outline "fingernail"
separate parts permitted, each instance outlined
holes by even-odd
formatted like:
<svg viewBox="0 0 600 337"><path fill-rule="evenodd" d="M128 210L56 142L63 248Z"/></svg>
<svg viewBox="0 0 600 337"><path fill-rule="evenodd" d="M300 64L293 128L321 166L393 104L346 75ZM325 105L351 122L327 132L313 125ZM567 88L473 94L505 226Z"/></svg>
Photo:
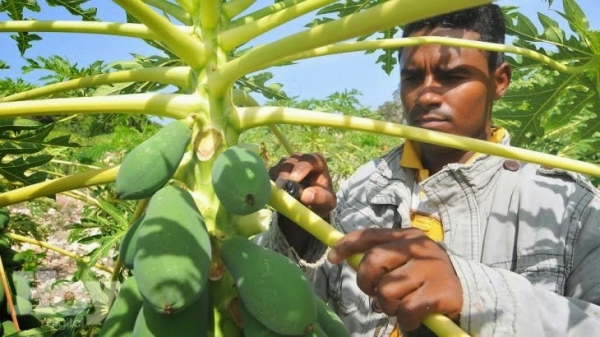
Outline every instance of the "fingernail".
<svg viewBox="0 0 600 337"><path fill-rule="evenodd" d="M302 194L305 194L301 197L303 197L305 203L312 203L312 200L313 202L315 196L313 195L315 194L310 191L306 191Z"/></svg>
<svg viewBox="0 0 600 337"><path fill-rule="evenodd" d="M328 258L329 262L334 263L334 264L339 262L338 256L336 252L334 250L330 250L327 255L327 260Z"/></svg>

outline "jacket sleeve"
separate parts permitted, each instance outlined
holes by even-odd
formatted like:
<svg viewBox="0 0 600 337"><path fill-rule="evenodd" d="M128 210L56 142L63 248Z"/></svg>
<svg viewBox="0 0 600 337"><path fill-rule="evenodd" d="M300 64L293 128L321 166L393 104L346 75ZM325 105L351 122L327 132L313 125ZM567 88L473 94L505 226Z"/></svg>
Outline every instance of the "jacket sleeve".
<svg viewBox="0 0 600 337"><path fill-rule="evenodd" d="M600 336L600 203L596 197L588 207L580 222L579 232L573 248L573 261L570 261L571 269L567 276L562 295L530 282L527 278L511 271L493 268L449 253L450 257L463 288L463 308L460 321L461 327L475 336Z"/></svg>

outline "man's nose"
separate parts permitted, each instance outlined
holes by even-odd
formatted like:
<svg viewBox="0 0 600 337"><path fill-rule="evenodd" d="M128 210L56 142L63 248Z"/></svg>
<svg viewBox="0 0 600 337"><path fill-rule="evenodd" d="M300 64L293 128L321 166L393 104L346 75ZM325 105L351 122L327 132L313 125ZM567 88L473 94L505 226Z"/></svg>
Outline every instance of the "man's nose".
<svg viewBox="0 0 600 337"><path fill-rule="evenodd" d="M417 104L424 108L441 105L443 93L443 89L438 81L432 76L426 76L423 81L422 85L419 91L417 96L416 103Z"/></svg>

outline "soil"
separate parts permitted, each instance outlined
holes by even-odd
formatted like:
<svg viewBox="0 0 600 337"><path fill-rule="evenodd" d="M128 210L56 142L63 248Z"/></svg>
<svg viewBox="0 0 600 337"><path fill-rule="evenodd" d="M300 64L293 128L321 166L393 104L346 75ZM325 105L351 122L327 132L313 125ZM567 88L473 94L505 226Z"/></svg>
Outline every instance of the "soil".
<svg viewBox="0 0 600 337"><path fill-rule="evenodd" d="M46 255L35 272L28 272L24 275L32 282L32 301L35 305L36 310L52 313L61 312L65 310L78 311L90 306L93 302L104 302L106 295L102 294L91 295L90 291L98 288L96 284L85 286L81 281L75 282L72 279L77 270L77 265L74 259L30 243L23 243L12 248L19 251L30 249L37 253L45 251ZM54 207L47 209L41 218L35 219L45 232L51 233L46 241L51 245L79 255L83 257L99 245L96 244L85 245L78 243L68 243L69 232L67 226L80 221L83 211L83 202L63 195L57 195ZM10 206L11 213L19 213L31 215L26 203ZM105 286L110 278L110 273L94 268L94 273ZM113 258L110 256L98 262L111 268L114 264Z"/></svg>

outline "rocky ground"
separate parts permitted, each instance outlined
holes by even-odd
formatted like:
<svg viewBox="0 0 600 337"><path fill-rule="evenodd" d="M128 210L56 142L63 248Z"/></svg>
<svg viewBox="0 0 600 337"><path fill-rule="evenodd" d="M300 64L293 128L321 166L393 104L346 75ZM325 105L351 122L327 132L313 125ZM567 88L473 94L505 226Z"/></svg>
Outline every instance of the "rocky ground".
<svg viewBox="0 0 600 337"><path fill-rule="evenodd" d="M93 295L89 292L99 289L98 284L85 286L82 282L73 282L72 278L77 269L76 261L71 258L33 244L26 243L14 249L19 250L31 249L36 252L46 251L46 256L35 272L25 274L33 282L32 299L36 305L36 309L42 312L52 313L62 311L66 309L77 310L87 307L94 302L104 302L106 295L97 293ZM68 239L69 233L67 226L80 221L83 210L83 203L78 200L58 194L53 208L47 209L37 221L44 231L51 233L46 241L51 245L82 256L94 249L98 245L85 245L77 243L69 243ZM28 206L26 203L10 206L11 213L19 213L31 215ZM106 285L111 275L101 270L94 270L97 277ZM110 257L99 262L112 268L113 262Z"/></svg>

